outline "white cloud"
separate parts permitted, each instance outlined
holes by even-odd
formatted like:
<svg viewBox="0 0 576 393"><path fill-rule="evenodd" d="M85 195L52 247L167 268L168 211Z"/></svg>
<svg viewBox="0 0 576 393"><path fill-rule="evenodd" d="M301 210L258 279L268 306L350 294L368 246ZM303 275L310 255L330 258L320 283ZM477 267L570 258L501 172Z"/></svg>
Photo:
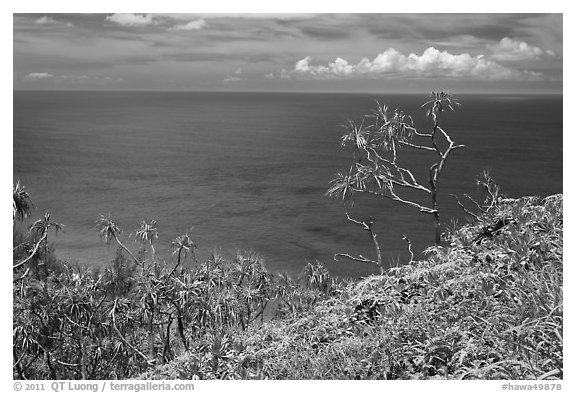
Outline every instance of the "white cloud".
<svg viewBox="0 0 576 393"><path fill-rule="evenodd" d="M51 17L45 16L39 17L41 18L36 19L34 23L37 24L47 24L56 23L56 21Z"/></svg>
<svg viewBox="0 0 576 393"><path fill-rule="evenodd" d="M525 42L516 40L506 37L504 37L498 44L489 46L489 49L493 51L492 57L497 60L504 61L514 61L538 59L545 55L553 57L556 56L555 52L550 50L545 51L540 48L535 46L531 46Z"/></svg>
<svg viewBox="0 0 576 393"><path fill-rule="evenodd" d="M60 75L58 78L65 80L68 80L73 82L91 80L89 79L93 79L94 78L87 75Z"/></svg>
<svg viewBox="0 0 576 393"><path fill-rule="evenodd" d="M156 24L151 14L142 14L120 13L116 14L108 15L105 20L124 26L142 26Z"/></svg>
<svg viewBox="0 0 576 393"><path fill-rule="evenodd" d="M485 80L499 80L506 79L529 80L540 78L540 74L526 71L521 71L505 67L493 61L486 59L482 56L472 56L466 53L456 55L430 47L420 55L414 54L405 55L395 49L391 48L379 54L372 60L365 57L355 64L349 62L343 58L339 58L326 65L311 65L312 58L308 56L296 63L293 70L289 72L283 70L279 73L281 78L291 77L317 79L347 79L365 77L373 78L392 77L435 77L458 78L469 78Z"/></svg>
<svg viewBox="0 0 576 393"><path fill-rule="evenodd" d="M223 83L226 83L237 82L245 80L244 78L236 76L227 76L223 81Z"/></svg>
<svg viewBox="0 0 576 393"><path fill-rule="evenodd" d="M53 18L49 16L42 16L34 21L35 24L44 25L64 25L67 27L71 27L74 25L70 22L66 22L58 21Z"/></svg>
<svg viewBox="0 0 576 393"><path fill-rule="evenodd" d="M169 29L170 30L185 30L183 31L192 30L199 30L204 28L208 25L207 24L203 19L197 19L199 20L194 20L184 24L177 25Z"/></svg>
<svg viewBox="0 0 576 393"><path fill-rule="evenodd" d="M38 80L49 79L55 77L51 74L46 72L39 72L34 73L30 73L23 77L23 79L28 80Z"/></svg>
<svg viewBox="0 0 576 393"><path fill-rule="evenodd" d="M243 76L243 71L241 67L238 67L232 74L228 74L226 78L223 81L223 83L230 83L243 81L248 79L244 77Z"/></svg>

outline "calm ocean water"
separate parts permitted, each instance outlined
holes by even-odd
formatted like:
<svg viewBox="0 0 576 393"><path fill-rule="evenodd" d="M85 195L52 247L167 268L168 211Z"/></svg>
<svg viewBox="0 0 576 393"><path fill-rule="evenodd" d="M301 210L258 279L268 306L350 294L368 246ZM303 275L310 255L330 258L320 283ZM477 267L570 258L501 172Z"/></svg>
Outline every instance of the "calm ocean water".
<svg viewBox="0 0 576 393"><path fill-rule="evenodd" d="M366 264L331 261L335 252L374 254L368 234L345 220L345 210L361 219L373 214L384 256L389 261L405 261L408 255L401 234L411 237L417 251L429 246L433 239L433 218L392 202L359 198L351 209L323 196L335 172L350 166L351 154L338 148L345 119L355 119L374 108L375 98L412 114L418 126L428 125L420 107L427 96L397 95L147 92L14 92L14 179L20 179L35 201L35 219L49 209L55 221L65 224L65 232L50 236L60 258L90 265L105 265L113 258L114 248L102 244L94 225L99 213L110 214L123 229L122 241L135 250L139 247L130 236L143 218L156 219L159 225L158 256L171 260L170 241L188 229L198 246L198 258L206 258L214 248L229 256L239 250L254 250L264 258L270 270L298 273L308 260L320 260L336 274L358 276L376 271ZM562 193L562 96L484 96L460 95L463 107L455 113L448 113L444 125L455 141L467 147L452 153L440 183L443 221L465 218L449 195L475 192L474 177L487 168L509 197ZM401 151L416 173L425 174L431 158L424 152Z"/></svg>

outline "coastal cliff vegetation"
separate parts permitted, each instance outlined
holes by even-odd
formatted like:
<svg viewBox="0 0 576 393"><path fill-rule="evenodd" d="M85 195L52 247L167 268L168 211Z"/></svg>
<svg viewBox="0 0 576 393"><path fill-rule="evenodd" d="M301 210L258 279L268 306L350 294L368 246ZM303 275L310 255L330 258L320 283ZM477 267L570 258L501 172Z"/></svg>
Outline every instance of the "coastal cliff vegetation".
<svg viewBox="0 0 576 393"><path fill-rule="evenodd" d="M26 242L23 236L15 236L14 258L13 309L13 374L18 379L214 378L299 379L411 379L415 378L514 379L561 379L563 375L563 195L555 195L543 198L500 199L476 220L445 234L450 245L429 247L426 257L359 280L332 278L321 264L308 264L298 278L268 272L261 258L251 253L241 253L228 261L216 255L184 269L175 261L138 264L119 247L117 257L100 273L58 261L44 239L50 222L30 234L35 241ZM181 242L176 248L181 259L187 243Z"/></svg>

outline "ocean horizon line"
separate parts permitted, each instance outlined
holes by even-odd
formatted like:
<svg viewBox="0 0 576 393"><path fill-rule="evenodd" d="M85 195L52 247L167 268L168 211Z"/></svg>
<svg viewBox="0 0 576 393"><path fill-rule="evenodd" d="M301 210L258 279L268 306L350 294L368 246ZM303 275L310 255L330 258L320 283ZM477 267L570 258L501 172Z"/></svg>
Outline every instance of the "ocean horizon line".
<svg viewBox="0 0 576 393"><path fill-rule="evenodd" d="M302 91L280 90L269 91L267 90L205 90L163 89L13 89L13 93L20 92L93 92L98 93L111 92L131 92L154 93L199 93L222 94L300 94L327 95L339 94L356 95L364 95L385 94L399 96L416 96L429 95L432 91L414 92L393 92L359 91ZM453 92L448 89L446 91L458 96L547 96L562 97L564 92L461 92Z"/></svg>

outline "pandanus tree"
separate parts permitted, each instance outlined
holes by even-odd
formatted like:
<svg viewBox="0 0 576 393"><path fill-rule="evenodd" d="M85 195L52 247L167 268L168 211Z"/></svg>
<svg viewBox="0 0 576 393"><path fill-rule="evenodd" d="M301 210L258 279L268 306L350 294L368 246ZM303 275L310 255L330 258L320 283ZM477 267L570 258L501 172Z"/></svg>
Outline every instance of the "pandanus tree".
<svg viewBox="0 0 576 393"><path fill-rule="evenodd" d="M29 194L20 183L20 181L16 181L18 182L13 186L13 225L17 219L21 221L30 216L33 204Z"/></svg>
<svg viewBox="0 0 576 393"><path fill-rule="evenodd" d="M349 120L345 127L347 132L341 139L342 147L352 147L355 160L347 172L338 173L331 183L326 195L348 201L356 194L367 194L392 200L415 208L434 217L435 233L435 244L441 244L441 226L438 199L438 187L440 176L452 151L465 146L456 144L440 125L440 114L449 109L453 110L461 104L446 92L433 92L430 100L421 106L427 108L427 115L433 120L430 132L420 132L413 125L412 118L398 109L392 110L387 106L379 103L373 114L364 116L360 124ZM398 158L401 149L414 149L432 153L436 158L429 168L427 181L418 180L411 170L403 166ZM370 234L376 250L377 261L363 256L354 257L348 254L336 254L334 257L343 256L356 261L374 264L383 269L380 247L373 229L373 219L361 220L352 219L346 212L348 220L360 226ZM422 193L429 196L429 206L418 201L414 193Z"/></svg>
<svg viewBox="0 0 576 393"><path fill-rule="evenodd" d="M140 227L138 231L136 231L136 240L140 241L144 244L148 243L150 245L152 262L154 262L155 258L155 250L153 244L154 240L158 238L158 233L157 224L156 220L152 220L148 221L143 219L140 223Z"/></svg>
<svg viewBox="0 0 576 393"><path fill-rule="evenodd" d="M184 234L179 236L172 241L171 245L173 252L173 254L177 254L177 263L169 275L172 275L181 264L181 258L183 254L185 259L189 253L194 254L196 248L196 244L192 241L187 232Z"/></svg>
<svg viewBox="0 0 576 393"><path fill-rule="evenodd" d="M50 213L46 212L43 218L39 219L32 224L29 229L30 235L37 236L39 237L38 244L43 244L44 254L44 259L43 263L45 276L48 277L48 235L49 229L53 228L56 233L63 228L62 224L52 221Z"/></svg>
<svg viewBox="0 0 576 393"><path fill-rule="evenodd" d="M132 258L136 264L141 264L138 260L130 250L120 241L119 237L121 230L114 221L111 220L110 214L107 216L100 214L99 218L96 222L96 228L98 229L100 236L105 242L106 244L110 244L113 239L123 250L125 250Z"/></svg>
<svg viewBox="0 0 576 393"><path fill-rule="evenodd" d="M18 180L17 182L13 187L13 226L17 221L22 221L31 215L32 208L33 206L31 198L27 191L26 192ZM33 246L27 241L24 242L14 247L13 252L19 249L31 251L27 256L13 265L13 269L15 269L26 264L38 251L41 245L40 242ZM27 274L28 270L26 272L22 278Z"/></svg>

